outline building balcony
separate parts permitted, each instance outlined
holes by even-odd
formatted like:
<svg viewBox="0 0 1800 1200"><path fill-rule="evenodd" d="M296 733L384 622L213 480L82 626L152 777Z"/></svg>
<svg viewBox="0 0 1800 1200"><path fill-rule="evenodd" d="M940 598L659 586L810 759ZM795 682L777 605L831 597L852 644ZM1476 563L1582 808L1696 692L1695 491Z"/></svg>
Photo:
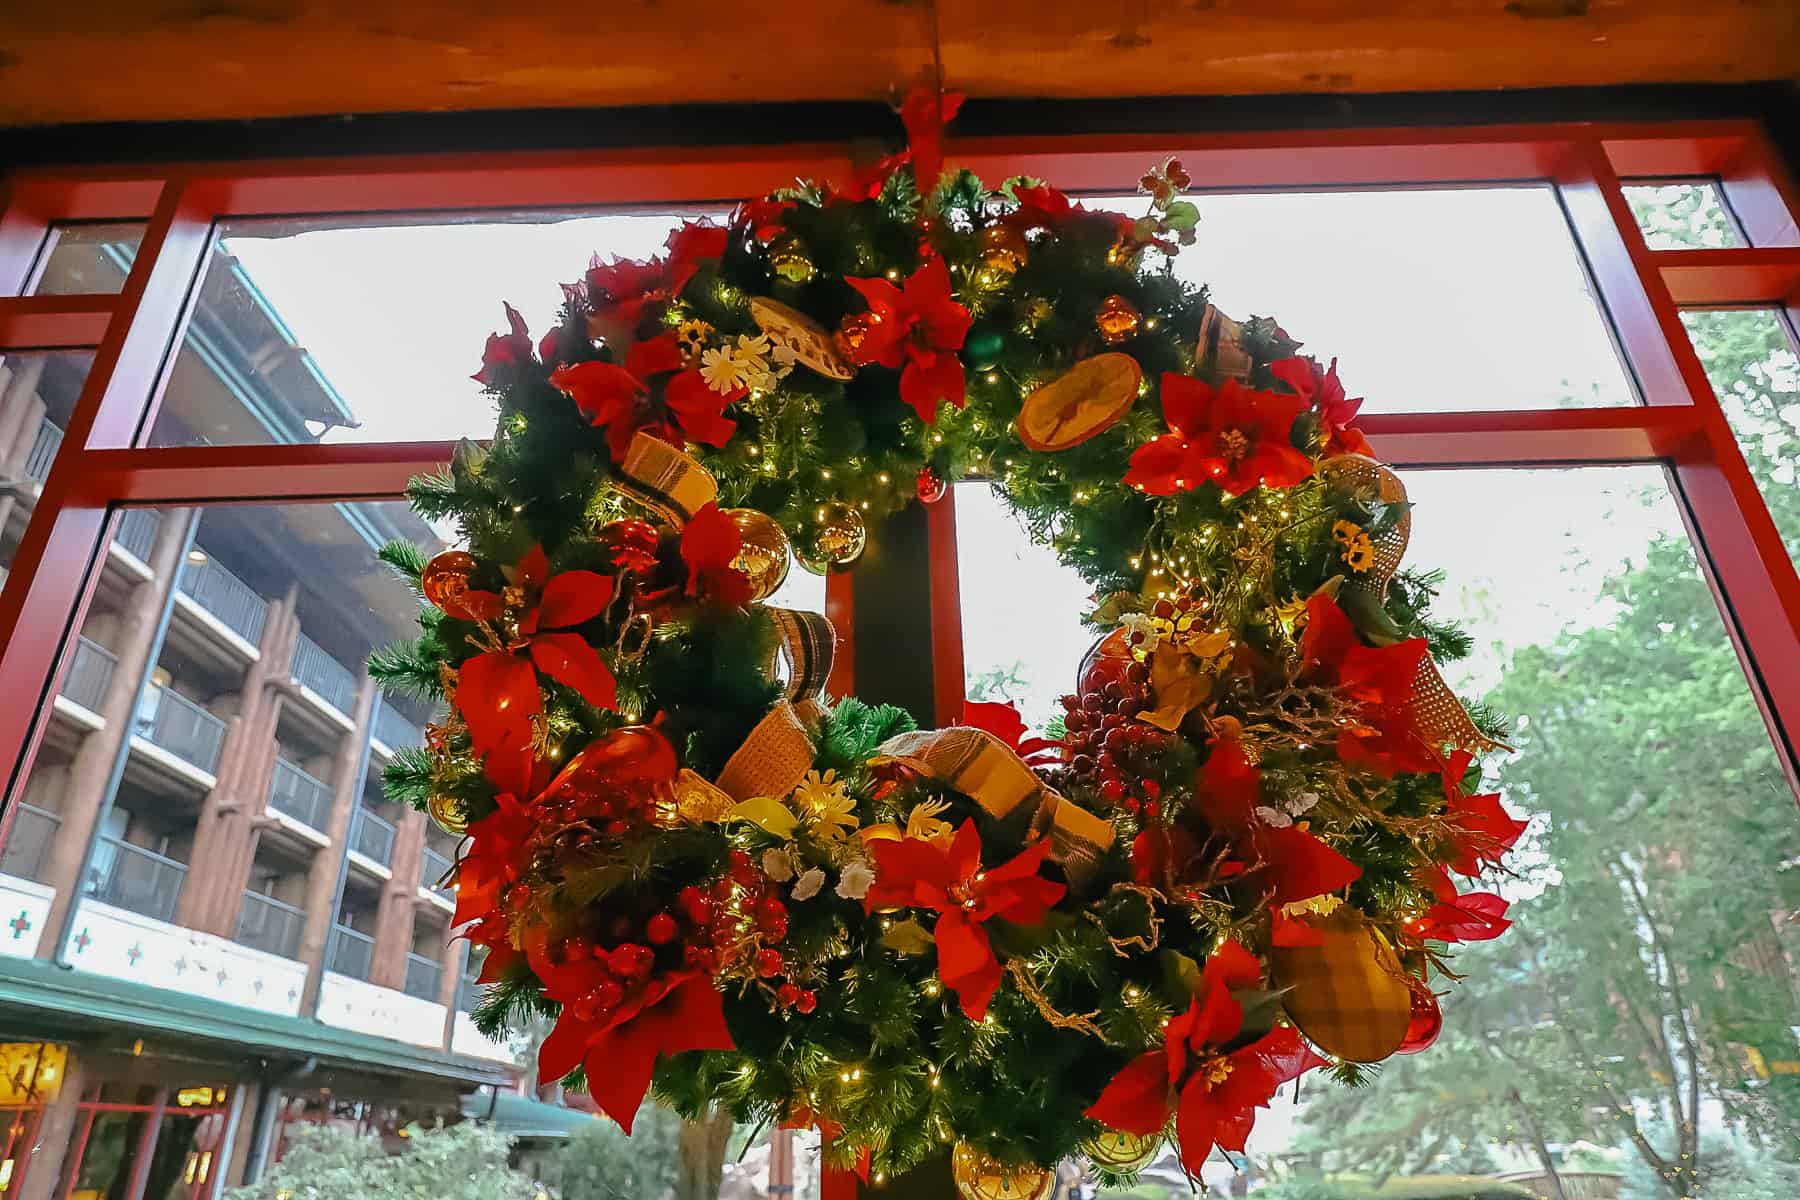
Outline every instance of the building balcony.
<svg viewBox="0 0 1800 1200"><path fill-rule="evenodd" d="M421 890L434 894L454 905L456 896L454 888L447 882L454 865L449 857L426 846L423 852L420 885Z"/></svg>
<svg viewBox="0 0 1800 1200"><path fill-rule="evenodd" d="M287 959L296 959L306 915L302 909L257 892L246 891L234 939L238 943Z"/></svg>
<svg viewBox="0 0 1800 1200"><path fill-rule="evenodd" d="M328 828L332 804L332 790L324 783L285 759L278 757L272 774L268 799L269 808L321 833Z"/></svg>
<svg viewBox="0 0 1800 1200"><path fill-rule="evenodd" d="M64 438L64 431L47 418L41 420L31 448L26 457L24 468L24 475L42 485L47 479L53 462Z"/></svg>
<svg viewBox="0 0 1800 1200"><path fill-rule="evenodd" d="M442 980L442 964L436 959L415 953L408 953L403 989L408 995L436 1003Z"/></svg>
<svg viewBox="0 0 1800 1200"><path fill-rule="evenodd" d="M373 937L340 924L334 924L331 949L327 962L327 970L356 980L367 981L371 971L375 942Z"/></svg>
<svg viewBox="0 0 1800 1200"><path fill-rule="evenodd" d="M354 815L351 828L350 851L385 870L391 868L396 838L395 825L366 809L359 808Z"/></svg>
<svg viewBox="0 0 1800 1200"><path fill-rule="evenodd" d="M61 823L61 815L19 800L6 840L0 846L0 873L22 879L39 880L51 846Z"/></svg>
<svg viewBox="0 0 1800 1200"><path fill-rule="evenodd" d="M147 688L134 723L133 735L206 775L205 786L211 787L227 729L225 722L193 701L169 688Z"/></svg>
<svg viewBox="0 0 1800 1200"><path fill-rule="evenodd" d="M148 565L156 538L161 528L161 514L154 509L138 508L128 508L121 513L115 527L114 544L141 562Z"/></svg>
<svg viewBox="0 0 1800 1200"><path fill-rule="evenodd" d="M290 665L293 680L331 708L349 726L348 714L354 709L357 686L356 676L304 633L299 633Z"/></svg>
<svg viewBox="0 0 1800 1200"><path fill-rule="evenodd" d="M61 696L91 712L99 713L116 668L117 658L105 648L85 637L79 637L61 688Z"/></svg>
<svg viewBox="0 0 1800 1200"><path fill-rule="evenodd" d="M373 723L373 737L376 747L391 756L392 752L423 745L423 731L398 711L384 701L378 705Z"/></svg>
<svg viewBox="0 0 1800 1200"><path fill-rule="evenodd" d="M98 842L86 892L101 903L140 914L162 922L172 921L188 869L187 864L121 840L102 836Z"/></svg>
<svg viewBox="0 0 1800 1200"><path fill-rule="evenodd" d="M267 615L268 601L226 568L210 557L195 562L191 556L183 567L179 583L180 592L242 642L254 653L262 635Z"/></svg>

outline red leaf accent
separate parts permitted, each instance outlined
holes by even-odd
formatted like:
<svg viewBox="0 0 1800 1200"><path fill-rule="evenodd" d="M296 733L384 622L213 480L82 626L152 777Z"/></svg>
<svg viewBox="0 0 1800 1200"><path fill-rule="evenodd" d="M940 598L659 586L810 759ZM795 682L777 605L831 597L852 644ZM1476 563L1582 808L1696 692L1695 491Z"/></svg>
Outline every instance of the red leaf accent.
<svg viewBox="0 0 1800 1200"><path fill-rule="evenodd" d="M542 710L536 675L530 663L507 652L489 652L475 656L461 666L456 692L456 705L467 723L473 747L478 754L529 746L531 739L530 719Z"/></svg>
<svg viewBox="0 0 1800 1200"><path fill-rule="evenodd" d="M580 625L597 617L611 600L614 592L614 579L592 571L578 570L563 572L551 578L545 586L539 603L537 624L541 628L554 629Z"/></svg>
<svg viewBox="0 0 1800 1200"><path fill-rule="evenodd" d="M611 709L617 707L616 682L598 652L577 633L543 633L532 638L529 652L532 660L545 674L574 689L589 703L601 708Z"/></svg>
<svg viewBox="0 0 1800 1200"><path fill-rule="evenodd" d="M1111 1128L1141 1136L1159 1132L1166 1123L1170 1114L1169 1087L1164 1055L1159 1049L1136 1058L1114 1076L1094 1104L1085 1110L1085 1115Z"/></svg>

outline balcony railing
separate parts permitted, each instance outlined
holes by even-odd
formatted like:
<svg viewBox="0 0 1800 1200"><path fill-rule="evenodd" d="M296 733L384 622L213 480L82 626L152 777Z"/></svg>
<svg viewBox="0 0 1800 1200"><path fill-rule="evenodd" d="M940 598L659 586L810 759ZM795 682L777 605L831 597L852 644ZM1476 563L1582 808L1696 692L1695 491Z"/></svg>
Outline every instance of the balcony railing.
<svg viewBox="0 0 1800 1200"><path fill-rule="evenodd" d="M423 745L423 734L420 728L384 700L377 709L373 724L374 737L391 749L396 750Z"/></svg>
<svg viewBox="0 0 1800 1200"><path fill-rule="evenodd" d="M328 969L339 974L366 981L370 975L375 939L369 936L338 923L334 928L333 944L328 963Z"/></svg>
<svg viewBox="0 0 1800 1200"><path fill-rule="evenodd" d="M451 859L440 853L427 847L423 852L420 886L426 888L454 901L455 893L448 883L441 882L448 876L453 864Z"/></svg>
<svg viewBox="0 0 1800 1200"><path fill-rule="evenodd" d="M403 990L408 994L428 1001L437 1002L441 983L442 967L438 960L414 953L408 953Z"/></svg>
<svg viewBox="0 0 1800 1200"><path fill-rule="evenodd" d="M89 710L98 712L102 706L116 666L116 658L110 651L85 637L79 637L61 689L63 696Z"/></svg>
<svg viewBox="0 0 1800 1200"><path fill-rule="evenodd" d="M266 618L268 601L216 561L209 558L200 564L190 561L183 565L179 589L251 644L259 643Z"/></svg>
<svg viewBox="0 0 1800 1200"><path fill-rule="evenodd" d="M161 515L155 509L131 508L123 510L117 522L114 539L117 544L142 562L149 562L156 537L160 529Z"/></svg>
<svg viewBox="0 0 1800 1200"><path fill-rule="evenodd" d="M332 799L330 787L292 763L278 757L271 780L268 801L270 807L318 830L327 829Z"/></svg>
<svg viewBox="0 0 1800 1200"><path fill-rule="evenodd" d="M475 975L464 975L459 981L456 999L457 1010L473 1014L485 997L487 985L476 982Z"/></svg>
<svg viewBox="0 0 1800 1200"><path fill-rule="evenodd" d="M197 704L169 688L150 688L139 713L134 731L156 745L208 773L215 771L226 730L226 723Z"/></svg>
<svg viewBox="0 0 1800 1200"><path fill-rule="evenodd" d="M19 801L7 836L0 848L0 873L18 878L38 880L61 821L60 814Z"/></svg>
<svg viewBox="0 0 1800 1200"><path fill-rule="evenodd" d="M393 824L365 809L358 808L352 826L351 849L384 866L391 866L395 840L395 828Z"/></svg>
<svg viewBox="0 0 1800 1200"><path fill-rule="evenodd" d="M246 891L235 938L236 942L288 959L297 958L305 916L304 910L257 892Z"/></svg>
<svg viewBox="0 0 1800 1200"><path fill-rule="evenodd" d="M356 681L355 675L302 632L298 636L291 663L291 672L294 680L307 687L342 713L350 714L355 704Z"/></svg>
<svg viewBox="0 0 1800 1200"><path fill-rule="evenodd" d="M47 480L51 466L63 440L64 431L45 417L41 422L25 461L24 472L26 476L40 483Z"/></svg>
<svg viewBox="0 0 1800 1200"><path fill-rule="evenodd" d="M100 840L87 892L99 901L163 921L172 921L188 865L122 840L103 836Z"/></svg>

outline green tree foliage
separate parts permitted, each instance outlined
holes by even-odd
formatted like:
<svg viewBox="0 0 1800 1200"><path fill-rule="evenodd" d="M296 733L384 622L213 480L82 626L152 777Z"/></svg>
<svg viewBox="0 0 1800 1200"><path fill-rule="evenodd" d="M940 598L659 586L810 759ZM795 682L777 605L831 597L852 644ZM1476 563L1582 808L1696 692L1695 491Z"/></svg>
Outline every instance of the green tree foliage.
<svg viewBox="0 0 1800 1200"><path fill-rule="evenodd" d="M1792 1030L1797 1012L1791 915L1800 904L1800 818L1688 540L1678 532L1657 538L1606 584L1614 619L1514 652L1504 678L1486 701L1516 719L1518 758L1506 768L1511 804L1540 815L1516 886L1515 928L1501 941L1467 949L1454 964L1468 976L1446 1003L1447 1030L1429 1053L1388 1063L1367 1088L1319 1094L1306 1110L1300 1149L1314 1164L1411 1175L1492 1144L1521 1148L1551 1173L1545 1194L1562 1200L1552 1148L1580 1137L1624 1147L1629 1197L1719 1200L1796 1194L1787 1165L1800 1156L1800 1088L1792 1075L1765 1075L1765 1063L1800 1059ZM1689 313L1689 328L1790 549L1800 549L1800 491L1794 486L1800 427L1793 352L1772 313Z"/></svg>
<svg viewBox="0 0 1800 1200"><path fill-rule="evenodd" d="M552 1180L562 1200L666 1200L676 1192L680 1165L679 1142L680 1119L670 1110L649 1102L639 1112L629 1138L612 1121L596 1120L578 1130L558 1155L552 1169Z"/></svg>
<svg viewBox="0 0 1800 1200"><path fill-rule="evenodd" d="M468 1123L445 1127L410 1126L406 1151L390 1155L376 1139L333 1126L302 1126L284 1157L254 1186L232 1189L227 1200L389 1200L546 1200L547 1194L538 1183L508 1166L509 1138L490 1128Z"/></svg>

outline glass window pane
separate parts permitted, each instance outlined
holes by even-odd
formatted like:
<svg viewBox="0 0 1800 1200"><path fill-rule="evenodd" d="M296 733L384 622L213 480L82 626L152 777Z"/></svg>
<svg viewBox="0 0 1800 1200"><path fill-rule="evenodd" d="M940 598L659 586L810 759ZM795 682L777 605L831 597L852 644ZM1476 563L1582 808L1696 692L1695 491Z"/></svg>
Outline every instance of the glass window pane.
<svg viewBox="0 0 1800 1200"><path fill-rule="evenodd" d="M1211 299L1233 319L1271 315L1321 361L1337 356L1350 395L1367 397L1364 414L1631 405L1636 400L1555 194L1547 186L1476 189L1199 195L1199 242L1174 259L1178 277L1209 288ZM1143 197L1116 197L1099 202L1120 212L1143 212Z"/></svg>
<svg viewBox="0 0 1800 1200"><path fill-rule="evenodd" d="M579 279L593 254L650 257L678 223L698 212L580 216L555 213L367 217L329 221L235 220L222 223L200 284L198 299L150 440L155 445L384 441L492 436L495 403L473 379L487 335L504 326L503 299L516 307L537 336L551 328L563 300L558 284Z"/></svg>
<svg viewBox="0 0 1800 1200"><path fill-rule="evenodd" d="M0 482L0 568L8 567L50 471L94 356L88 351L15 352L0 356Z"/></svg>
<svg viewBox="0 0 1800 1200"><path fill-rule="evenodd" d="M428 832L423 815L383 799L380 772L400 752L420 745L434 709L407 694L379 695L366 668L370 653L416 632L417 599L376 553L389 540L411 541L429 554L444 547L439 535L401 501L131 509L118 515L93 601L66 663L42 743L0 856L0 901L9 917L24 912L24 933L0 940L0 956L61 960L74 970L203 996L283 1016L312 1016L337 1027L443 1049L461 958L449 940L454 894L442 885L456 840Z"/></svg>
<svg viewBox="0 0 1800 1200"><path fill-rule="evenodd" d="M52 226L47 258L33 290L34 294L115 294L120 291L146 230L144 222L84 222Z"/></svg>
<svg viewBox="0 0 1800 1200"><path fill-rule="evenodd" d="M1699 249L1744 246L1747 242L1726 209L1716 184L1706 180L1627 185L1623 190L1649 247L1656 250Z"/></svg>
<svg viewBox="0 0 1800 1200"><path fill-rule="evenodd" d="M1785 318L1776 310L1684 311L1682 320L1790 554L1800 557L1800 483L1795 476L1800 459L1800 366Z"/></svg>
<svg viewBox="0 0 1800 1200"><path fill-rule="evenodd" d="M1514 927L1496 941L1459 947L1449 964L1468 978L1444 988L1446 1029L1430 1050L1389 1060L1366 1087L1352 1090L1315 1076L1259 1116L1247 1156L1208 1164L1208 1183L1278 1200L1401 1195L1511 1195L1496 1179L1548 1196L1547 1161L1569 1197L1664 1197L1655 1176L1691 1152L1718 1187L1693 1195L1774 1196L1800 1186L1791 1154L1800 1114L1789 1080L1800 1063L1800 977L1796 972L1794 861L1800 861L1800 817L1661 470L1655 467L1408 472L1414 524L1407 564L1446 572L1433 612L1474 635L1474 653L1444 671L1465 699L1484 701L1512 720L1514 753L1487 765L1510 810L1533 821L1505 876L1487 882L1511 901ZM970 687L988 671L1027 678L1011 690L1031 707L1068 686L1087 641L1077 621L1087 589L1026 536L982 486L964 484L956 500ZM1186 1195L1169 1152L1142 1180L1151 1195ZM1680 1086L1693 1071L1700 1087L1697 1108ZM1631 1139L1634 1122L1655 1161Z"/></svg>

